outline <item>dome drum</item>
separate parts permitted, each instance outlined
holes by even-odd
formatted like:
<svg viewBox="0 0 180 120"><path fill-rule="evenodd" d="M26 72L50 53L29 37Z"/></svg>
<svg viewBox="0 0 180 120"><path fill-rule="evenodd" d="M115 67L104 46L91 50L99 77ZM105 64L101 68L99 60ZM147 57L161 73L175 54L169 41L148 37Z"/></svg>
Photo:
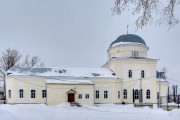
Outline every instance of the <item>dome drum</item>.
<svg viewBox="0 0 180 120"><path fill-rule="evenodd" d="M148 49L149 49L144 40L140 37L136 35L130 34L126 34L128 35L123 35L119 36L116 40L112 42L108 50L109 56L109 58L116 57L141 57L145 58L147 57L147 53Z"/></svg>

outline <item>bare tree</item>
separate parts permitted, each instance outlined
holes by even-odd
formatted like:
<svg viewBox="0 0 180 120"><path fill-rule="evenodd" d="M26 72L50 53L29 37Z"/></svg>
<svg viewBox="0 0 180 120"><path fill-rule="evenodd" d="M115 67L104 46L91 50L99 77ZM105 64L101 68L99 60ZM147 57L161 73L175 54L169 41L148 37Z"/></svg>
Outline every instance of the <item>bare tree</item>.
<svg viewBox="0 0 180 120"><path fill-rule="evenodd" d="M22 60L22 56L19 51L12 49L8 48L10 49L5 50L2 54L2 57L0 59L0 68L5 71L6 71L12 67L15 66L31 67L43 67L44 65L45 64L41 62L40 64L40 60L38 56L34 56L30 58L29 55L25 55L27 56L25 58L23 62Z"/></svg>
<svg viewBox="0 0 180 120"><path fill-rule="evenodd" d="M140 28L142 28L148 24L149 24L153 21L153 17L154 13L158 14L158 17L160 12L160 18L159 18L155 21L158 22L160 24L164 24L164 23L168 25L170 29L171 28L173 27L178 23L178 19L177 19L174 14L175 10L175 7L179 5L180 4L180 0L168 0L166 1L164 0L160 2L159 0L114 0L114 7L112 8L113 12L113 14L119 15L121 14L128 8L129 11L130 9L133 15L135 14L139 16L135 22L137 29ZM129 8L130 4L132 7L132 9ZM163 4L164 5L167 4L164 8ZM162 10L159 10L160 9Z"/></svg>
<svg viewBox="0 0 180 120"><path fill-rule="evenodd" d="M168 71L166 67L162 67L161 71L163 72L163 77L166 81L167 76L166 76Z"/></svg>
<svg viewBox="0 0 180 120"><path fill-rule="evenodd" d="M6 93L5 95L6 89L6 84L5 86L6 82L5 81L6 71L10 69L11 67L16 66L32 67L38 66L43 67L44 65L44 63L40 63L40 58L39 60L38 56L34 56L30 58L29 55L26 55L25 60L23 61L21 61L22 56L17 50L11 49L10 48L6 50L2 53L2 57L0 59L0 80L3 81L4 85L4 100L6 97Z"/></svg>
<svg viewBox="0 0 180 120"><path fill-rule="evenodd" d="M24 66L28 67L29 65L29 55L26 55L25 59L21 64L21 66L26 67Z"/></svg>
<svg viewBox="0 0 180 120"><path fill-rule="evenodd" d="M5 81L6 71L12 67L20 64L19 63L19 62L21 58L21 54L16 50L12 49L8 49L6 50L2 53L2 57L0 59L0 77L2 80L4 84L4 100L6 97L6 92L5 94L6 88Z"/></svg>
<svg viewBox="0 0 180 120"><path fill-rule="evenodd" d="M6 71L13 66L19 65L20 60L22 55L16 50L12 49L8 48L10 49L4 50L6 51L2 53L2 56L0 60L0 68L1 68Z"/></svg>
<svg viewBox="0 0 180 120"><path fill-rule="evenodd" d="M25 60L22 62L20 66L29 67L43 67L44 65L45 64L41 62L40 64L40 60L38 56L34 56L30 58L29 55L26 55Z"/></svg>
<svg viewBox="0 0 180 120"><path fill-rule="evenodd" d="M30 65L33 67L38 64L38 63L40 60L37 56L33 56L31 59Z"/></svg>

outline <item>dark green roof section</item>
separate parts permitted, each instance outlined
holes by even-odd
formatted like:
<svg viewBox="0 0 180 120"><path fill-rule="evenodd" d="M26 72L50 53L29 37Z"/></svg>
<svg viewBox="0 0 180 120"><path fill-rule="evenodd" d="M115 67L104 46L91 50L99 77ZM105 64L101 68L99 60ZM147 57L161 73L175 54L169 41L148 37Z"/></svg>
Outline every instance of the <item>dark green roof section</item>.
<svg viewBox="0 0 180 120"><path fill-rule="evenodd" d="M52 71L52 68L33 68L29 71L32 73L43 73Z"/></svg>
<svg viewBox="0 0 180 120"><path fill-rule="evenodd" d="M145 41L139 36L132 34L125 34L127 35L122 35L117 38L116 40L111 43L110 47L115 44L118 43L123 42L127 42L140 43L146 45Z"/></svg>

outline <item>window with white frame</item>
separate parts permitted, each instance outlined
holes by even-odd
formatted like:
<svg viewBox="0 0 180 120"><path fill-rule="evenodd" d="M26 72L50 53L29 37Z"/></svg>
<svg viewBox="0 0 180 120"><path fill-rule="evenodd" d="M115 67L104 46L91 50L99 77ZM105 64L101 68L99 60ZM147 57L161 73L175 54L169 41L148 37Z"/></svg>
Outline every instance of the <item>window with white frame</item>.
<svg viewBox="0 0 180 120"><path fill-rule="evenodd" d="M85 94L85 98L88 99L89 99L89 94Z"/></svg>
<svg viewBox="0 0 180 120"><path fill-rule="evenodd" d="M132 70L129 70L129 75L128 73L130 79L131 77L132 79Z"/></svg>
<svg viewBox="0 0 180 120"><path fill-rule="evenodd" d="M123 92L124 99L127 99L127 90L125 88Z"/></svg>
<svg viewBox="0 0 180 120"><path fill-rule="evenodd" d="M137 51L132 51L132 57L139 57L139 52Z"/></svg>
<svg viewBox="0 0 180 120"><path fill-rule="evenodd" d="M136 90L134 92L134 99L139 99L139 92L140 91Z"/></svg>
<svg viewBox="0 0 180 120"><path fill-rule="evenodd" d="M36 91L35 90L31 90L31 98L35 98L36 96Z"/></svg>
<svg viewBox="0 0 180 120"><path fill-rule="evenodd" d="M146 92L146 99L150 99L150 91L149 88Z"/></svg>
<svg viewBox="0 0 180 120"><path fill-rule="evenodd" d="M99 96L99 90L96 90L96 97L98 100Z"/></svg>
<svg viewBox="0 0 180 120"><path fill-rule="evenodd" d="M24 93L23 89L19 89L19 98L23 98L24 97L23 93Z"/></svg>
<svg viewBox="0 0 180 120"><path fill-rule="evenodd" d="M118 91L118 100L120 97L120 91Z"/></svg>
<svg viewBox="0 0 180 120"><path fill-rule="evenodd" d="M78 99L82 99L82 94L78 94Z"/></svg>
<svg viewBox="0 0 180 120"><path fill-rule="evenodd" d="M106 91L108 90L104 91L104 98L107 99L108 97L108 91Z"/></svg>
<svg viewBox="0 0 180 120"><path fill-rule="evenodd" d="M141 72L141 78L144 78L145 77L145 73L143 69Z"/></svg>
<svg viewBox="0 0 180 120"><path fill-rule="evenodd" d="M8 97L11 98L11 90L8 90Z"/></svg>
<svg viewBox="0 0 180 120"><path fill-rule="evenodd" d="M47 95L46 91L47 90L42 90L42 98L46 98L46 93Z"/></svg>

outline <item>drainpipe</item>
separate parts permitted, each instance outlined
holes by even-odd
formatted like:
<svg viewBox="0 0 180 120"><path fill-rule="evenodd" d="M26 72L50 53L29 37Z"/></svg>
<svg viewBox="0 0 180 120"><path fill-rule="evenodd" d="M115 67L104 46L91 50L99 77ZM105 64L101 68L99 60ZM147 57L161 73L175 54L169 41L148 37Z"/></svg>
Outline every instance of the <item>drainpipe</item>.
<svg viewBox="0 0 180 120"><path fill-rule="evenodd" d="M47 104L47 98L48 94L47 93L48 93L47 88L47 84L45 82L46 91L46 106Z"/></svg>
<svg viewBox="0 0 180 120"><path fill-rule="evenodd" d="M160 104L161 94L161 85L160 74L159 75L159 97L158 104L158 108L160 108Z"/></svg>
<svg viewBox="0 0 180 120"><path fill-rule="evenodd" d="M94 101L93 99L94 103L92 104L95 104L95 97L96 99L95 95L96 97L95 88L95 84L93 85L93 89L94 93L93 91L94 96L93 94L94 99L93 97Z"/></svg>
<svg viewBox="0 0 180 120"><path fill-rule="evenodd" d="M3 74L4 78L4 104L6 104L6 79L5 81L6 76L7 75Z"/></svg>

